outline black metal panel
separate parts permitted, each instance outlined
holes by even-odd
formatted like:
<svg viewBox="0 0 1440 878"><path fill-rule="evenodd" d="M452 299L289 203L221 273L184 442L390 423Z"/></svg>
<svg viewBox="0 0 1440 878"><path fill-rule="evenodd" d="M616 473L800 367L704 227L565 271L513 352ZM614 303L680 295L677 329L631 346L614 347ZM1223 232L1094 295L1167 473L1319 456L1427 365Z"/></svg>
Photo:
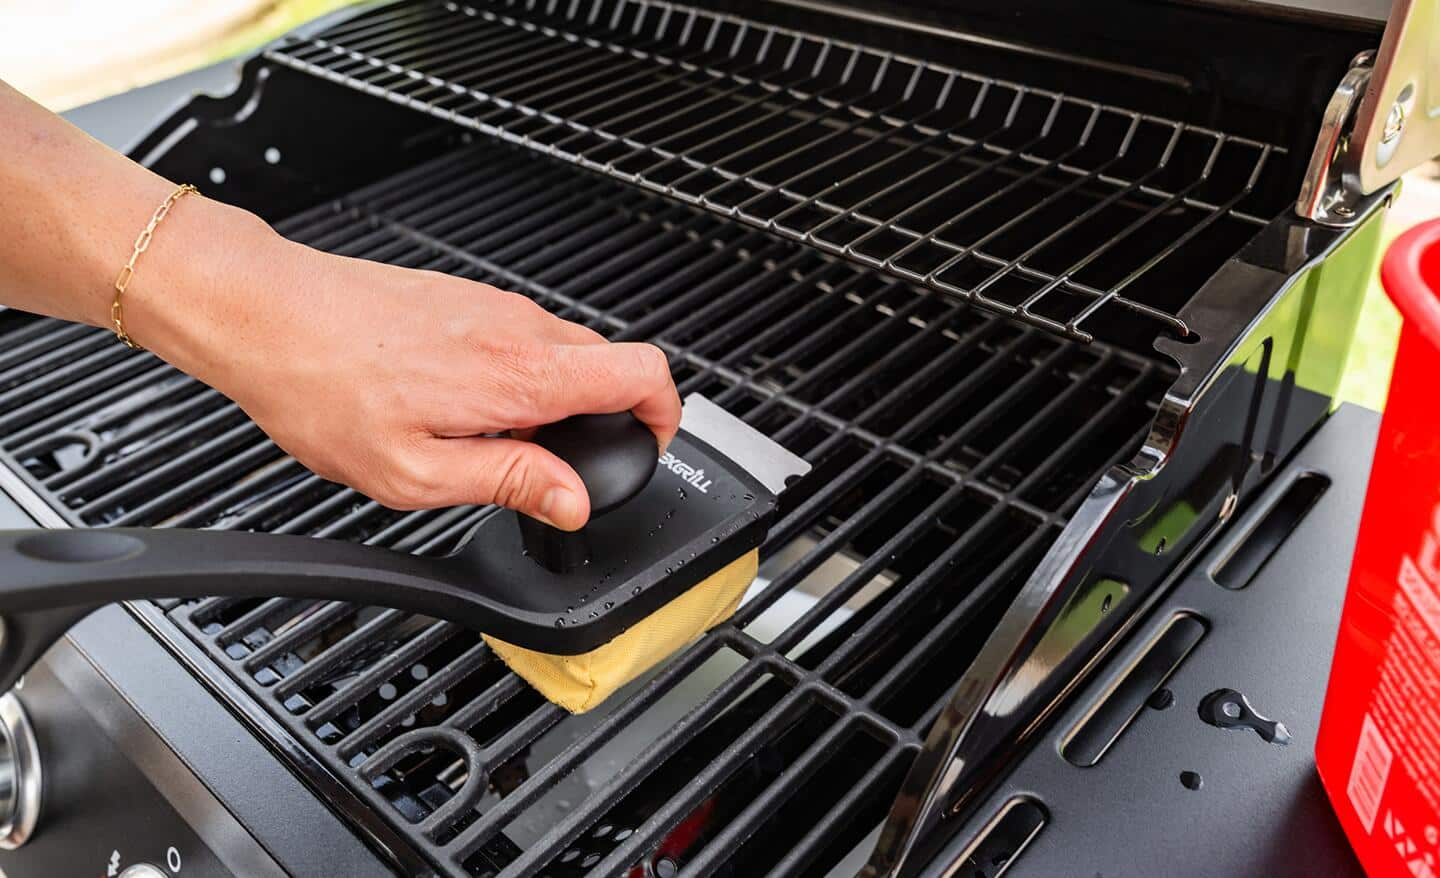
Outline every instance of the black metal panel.
<svg viewBox="0 0 1440 878"><path fill-rule="evenodd" d="M252 211L273 222L349 189L435 156L459 144L462 133L451 126L274 64L253 58L240 69L240 83L229 95L198 95L149 131L130 151L129 156L169 179L194 183L207 195Z"/></svg>
<svg viewBox="0 0 1440 878"><path fill-rule="evenodd" d="M1044 802L1052 819L1033 844L1012 863L1006 878L1046 878L1056 875L1146 876L1172 874L1359 877L1362 873L1314 770L1314 746L1379 419L1377 413L1346 404L1326 421L1249 511L1242 513L1149 616L1109 670L1088 683L1026 757L1000 784L925 874L938 878L982 830L985 820L1019 792ZM1146 708L1097 765L1075 767L1060 755L1061 742L1130 667L1154 634L1177 612L1202 615L1210 630L1164 686L1171 698ZM1212 574L1279 501L1311 473L1321 473L1332 485L1299 521L1247 589L1226 589ZM1239 690L1264 714L1284 723L1295 738L1286 746L1268 742L1249 729L1228 730L1208 725L1196 710L1207 694L1222 686ZM1181 772L1195 772L1203 782L1197 790L1182 785Z"/></svg>
<svg viewBox="0 0 1440 878"><path fill-rule="evenodd" d="M615 338L654 338L669 354L682 391L701 391L807 458L816 469L791 490L764 552L764 578L735 618L591 715L570 718L511 676L471 631L402 613L316 602L208 600L170 607L170 618L324 766L447 874L617 874L631 864L669 859L700 874L813 874L838 860L881 818L954 678L1103 468L1138 445L1173 371L1105 344L1081 345L977 312L967 306L521 150L493 145L452 154L283 223L290 237L339 252L504 284ZM483 510L393 511L310 474L284 455L220 395L99 333L10 312L1 315L0 448L73 525L130 524L240 528L358 540L421 552L447 551ZM590 786L576 779L669 710L687 689L698 694L646 744ZM795 612L792 600L820 583L829 588ZM834 804L821 812L804 804L818 796Z"/></svg>

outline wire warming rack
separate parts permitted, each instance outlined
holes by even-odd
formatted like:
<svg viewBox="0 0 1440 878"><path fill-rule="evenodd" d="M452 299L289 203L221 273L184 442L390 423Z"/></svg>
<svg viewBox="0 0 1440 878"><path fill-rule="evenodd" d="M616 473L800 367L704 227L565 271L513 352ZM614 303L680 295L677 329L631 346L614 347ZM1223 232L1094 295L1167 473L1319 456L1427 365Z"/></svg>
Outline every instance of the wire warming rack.
<svg viewBox="0 0 1440 878"><path fill-rule="evenodd" d="M1206 278L1280 208L1260 184L1280 172L1279 147L1168 119L729 15L650 0L492 0L488 3L418 2L380 7L307 38L291 37L266 52L268 58L627 181L1072 338L1090 342L1089 318L1121 309L1144 316L1155 329L1184 337L1189 330L1175 313Z"/></svg>

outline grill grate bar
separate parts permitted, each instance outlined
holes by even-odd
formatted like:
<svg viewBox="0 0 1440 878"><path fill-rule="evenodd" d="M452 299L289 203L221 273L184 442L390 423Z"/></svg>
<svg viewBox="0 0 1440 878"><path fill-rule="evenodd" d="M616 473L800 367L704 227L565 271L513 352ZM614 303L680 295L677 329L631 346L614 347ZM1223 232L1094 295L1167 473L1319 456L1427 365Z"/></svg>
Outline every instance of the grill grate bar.
<svg viewBox="0 0 1440 878"><path fill-rule="evenodd" d="M514 878L535 874L539 868L560 854L571 839L586 831L597 822L611 803L619 801L684 745L696 731L712 720L733 700L762 678L768 668L762 663L750 662L724 681L707 699L672 726L661 732L642 754L604 782L578 807L567 815L501 872L502 878ZM774 725L775 719L754 724L746 731L747 740L757 740ZM792 707L802 694L792 689L777 706ZM653 826L648 834L643 828L635 834L649 837L655 831ZM694 785L686 784L692 798ZM483 818L475 826L489 823ZM589 737L599 737L598 729Z"/></svg>
<svg viewBox="0 0 1440 878"><path fill-rule="evenodd" d="M222 596L204 599L191 605L189 611L198 627L205 627L207 620L213 620L218 614L238 605L248 599Z"/></svg>
<svg viewBox="0 0 1440 878"><path fill-rule="evenodd" d="M770 644L780 654L786 654L811 634L819 625L885 568L888 561L910 547L924 535L929 522L954 505L965 492L960 485L953 485L928 505L912 525L897 532L795 621ZM771 582L764 591L748 602L736 618L736 625L743 627L751 623L777 600L810 575L840 547L846 544L859 529L858 522L872 521L880 514L898 503L917 483L921 474L919 468L912 468L883 492L868 502L842 526L832 531L803 558Z"/></svg>
<svg viewBox="0 0 1440 878"><path fill-rule="evenodd" d="M178 429L163 446L153 446L135 457L136 462L161 459L159 453L151 453L162 447L168 449L183 447L184 441L203 434L223 422L237 420L232 413L225 412L226 400L218 392L208 391L190 394L163 409L163 414L149 413L144 426L152 427L163 417L166 422L188 425ZM109 486L106 479L84 480L84 476L100 461L109 455L120 451L138 435L135 428L108 430L110 418L106 418L86 427L96 432L107 431L109 435L98 442L85 465L59 471L45 481L46 487L53 490L69 487L72 493L86 493L97 487ZM128 411L119 413L119 417L132 416L137 412L127 406ZM16 450L17 456L24 456L24 448ZM216 417L217 414L231 417Z"/></svg>
<svg viewBox="0 0 1440 878"><path fill-rule="evenodd" d="M412 618L411 614L396 610L383 610L373 618L356 628L333 645L276 684L274 688L276 699L283 703L332 674L343 664L354 659L370 645L383 639L386 634Z"/></svg>
<svg viewBox="0 0 1440 878"><path fill-rule="evenodd" d="M0 355L0 373L27 364L29 357L74 337L97 331L92 328L78 324L37 321L23 323L0 332L0 345L3 345L4 353Z"/></svg>
<svg viewBox="0 0 1440 878"><path fill-rule="evenodd" d="M308 471L296 461L286 456L282 456L271 463L256 470L249 476L214 494L210 499L193 506L182 514L169 518L167 525L179 528L205 527L226 516L238 504L246 503L267 485L286 485L305 480Z"/></svg>
<svg viewBox="0 0 1440 878"><path fill-rule="evenodd" d="M649 816L636 830L594 868L595 875L619 874L662 840L669 829L690 813L735 773L764 740L776 735L793 713L806 706L811 694L808 689L793 689L772 708L766 720L751 726L716 759L705 766L682 790ZM824 755L818 746L831 744L848 731L854 720L840 722L819 739L800 759L790 765L785 774L793 773L796 779L807 776L819 767ZM752 803L768 811L777 807L789 798L790 793L777 779L757 795ZM732 823L731 828L744 824Z"/></svg>
<svg viewBox="0 0 1440 878"><path fill-rule="evenodd" d="M223 648L239 642L246 634L262 626L270 620L280 615L282 611L293 608L303 603L310 603L287 598L271 598L264 601L223 627L220 631L213 635L215 643Z"/></svg>
<svg viewBox="0 0 1440 878"><path fill-rule="evenodd" d="M957 363L974 353L978 346L988 341L1000 327L999 323L987 322L970 329L938 357L932 359L895 388L894 395L903 398L945 375L950 374ZM962 382L978 383L990 368L997 368L1011 358L1024 340L1023 335L1001 349L980 369L972 371ZM855 425L864 425L872 422L886 411L888 400L881 398L852 418ZM899 442L918 432L925 423L912 419L897 430L894 435ZM937 320L928 324L922 333L914 337L914 341L919 342L938 329L942 334L946 331L944 323ZM805 412L786 429L793 432L807 423L810 412ZM837 432L821 446L821 450L837 444L848 434ZM821 401L816 408L822 409L839 395L839 391ZM845 387L846 393L854 389Z"/></svg>
<svg viewBox="0 0 1440 878"><path fill-rule="evenodd" d="M775 738L793 721L801 708L819 703L837 708L850 718L842 721L865 729L893 744L902 741L916 747L920 743L913 735L900 732L853 698L821 679L817 672L806 671L744 634L729 630L736 639L730 644L752 660L726 683L736 680L752 668L763 669L794 684L792 688L676 793L612 853L593 867L592 875L610 875L632 863L705 798L716 790L764 740ZM709 705L709 699L656 740L653 745L614 776L584 806L576 810L521 857L507 866L501 875L520 876L558 854L565 841L588 829L603 816L605 807L619 799L667 758L666 748L683 739L686 724L704 725L697 715ZM786 795L773 783L755 799L773 810ZM734 629L729 622L717 630Z"/></svg>
<svg viewBox="0 0 1440 878"><path fill-rule="evenodd" d="M426 555L439 553L455 547L461 538L466 534L482 519L493 511L492 509L478 509L473 517L469 517L452 523L442 531L428 538L415 549L415 554Z"/></svg>
<svg viewBox="0 0 1440 878"><path fill-rule="evenodd" d="M254 673L319 634L353 617L360 609L356 605L333 601L324 603L321 607L254 650L244 658L243 667L247 672Z"/></svg>
<svg viewBox="0 0 1440 878"><path fill-rule="evenodd" d="M708 840L700 853L686 860L685 867L688 874L703 876L714 874L736 850L743 845L773 811L794 797L806 780L819 771L845 737L855 731L855 723L842 720L832 726L766 787L765 794L754 799L723 828L715 837ZM614 864L622 869L630 863Z"/></svg>
<svg viewBox="0 0 1440 878"><path fill-rule="evenodd" d="M336 538L370 518L382 514L383 508L377 503L364 497L356 492L347 489L341 494L351 499L356 505L351 511L316 530L313 535L319 538Z"/></svg>
<svg viewBox="0 0 1440 878"><path fill-rule="evenodd" d="M873 637L902 620L907 609L941 583L942 575L976 543L982 534L989 532L1003 517L1003 507L996 506L983 516L979 524L954 543L909 582L897 591L884 607L868 619L856 630L854 638L836 648L817 668L821 676L832 674L853 658L866 642L863 638ZM998 585L1014 574L1019 566L1029 558L1031 549L1046 546L1057 535L1054 529L1037 529L1030 534L1023 543L994 566L986 577L976 585L973 594L983 594L989 591L988 586ZM912 649L911 656L920 654Z"/></svg>
<svg viewBox="0 0 1440 878"><path fill-rule="evenodd" d="M69 391L71 384L112 364L124 357L124 351L118 351L111 345L106 344L103 337L92 336L83 338L57 350L53 354L37 358L35 376L10 387L0 394L0 410L8 410L18 405L53 393L62 394Z"/></svg>
<svg viewBox="0 0 1440 878"><path fill-rule="evenodd" d="M1057 534L1038 529L1031 534L1010 553L1002 564L998 565L989 573L901 658L863 693L863 700L873 703L917 671L927 656L934 656L936 648L955 637L961 628L972 623L979 612L1001 596L1000 590L1015 574L1017 566L1045 549ZM895 596L894 603L897 609L918 596L935 576L964 549L949 551L906 588L914 591L910 595L903 591ZM822 675L843 663L845 656L838 652L821 665ZM928 728L928 724L918 723L909 729L919 736ZM867 624L884 624L878 617Z"/></svg>
<svg viewBox="0 0 1440 878"><path fill-rule="evenodd" d="M1105 353L1093 361L1079 376L1079 380L1068 384L1063 391L1027 417L1017 429L1012 431L969 471L972 477L983 477L1021 443L1033 440L1036 432L1053 420L1055 415L1072 403L1111 362L1110 354ZM933 453L942 456L990 422L991 417L1015 397L1035 387L1039 382L1052 373L1055 366L1073 352L1063 348L1057 350L1043 360L1020 381L1012 385L1001 395L981 409L963 428L952 433ZM1031 473L1031 477L1046 470L1047 461L1041 461Z"/></svg>
<svg viewBox="0 0 1440 878"><path fill-rule="evenodd" d="M305 720L312 729L334 719L362 696L373 690L381 683L417 661L451 635L462 629L450 622L437 621L368 668L366 675L357 677L329 694L305 713Z"/></svg>
<svg viewBox="0 0 1440 878"><path fill-rule="evenodd" d="M201 490L201 485L187 483L171 488L157 498L153 492L174 484L178 474L192 472L195 468L221 454L244 448L247 456L253 458L257 451L266 451L265 446L254 444L255 440L263 435L257 426L248 422L242 422L211 439L158 466L133 481L121 485L84 504L80 509L81 516L89 516L107 507L125 508L127 500L139 497L154 497L135 509L124 512L115 520L133 522L142 520L149 511L157 509L181 496L193 495ZM236 457L230 457L223 465L227 471L235 470ZM109 472L101 470L95 476L111 476Z"/></svg>
<svg viewBox="0 0 1440 878"><path fill-rule="evenodd" d="M792 328L795 321L804 319L801 311L793 309L777 322L766 324L784 310L791 297L783 294L765 296L768 289L784 283L784 279L805 268L814 259L802 251L787 251L777 245L757 248L750 260L736 263L686 292L679 292L668 302L616 333L616 340L648 339L662 332L670 338L682 338L699 328L707 329L707 344L713 346L731 339L748 338L748 343L729 355L739 359L762 347L767 341ZM835 266L821 264L794 280L792 286L805 287L825 274L834 272ZM718 326L714 325L715 316L731 311L739 303L754 304L738 317ZM748 262L774 265L770 272L758 275L748 270ZM691 351L701 353L701 345L691 345ZM736 246L743 250L747 241L742 239Z"/></svg>
<svg viewBox="0 0 1440 878"><path fill-rule="evenodd" d="M865 802L865 791L881 786L885 778L895 778L898 786L898 774L921 747L917 742L904 742L894 746L870 768L860 781L838 799L805 835L790 846L784 855L769 871L770 878L777 878L800 873L820 854L823 844L834 844L837 837L835 827L847 825ZM697 865L712 849L721 850L722 837L717 837L697 859ZM708 870L697 870L697 874L706 874Z"/></svg>
<svg viewBox="0 0 1440 878"><path fill-rule="evenodd" d="M374 743L382 735L399 727L405 717L412 715L431 700L483 665L498 660L485 643L477 643L439 670L426 678L422 683L396 699L386 707L350 733L337 745L337 753L348 762Z"/></svg>
<svg viewBox="0 0 1440 878"><path fill-rule="evenodd" d="M142 362L137 370L135 362L126 361L105 372L103 380L98 376L94 393L47 416L40 411L44 407L34 403L0 416L0 432L7 436L2 447L21 457L20 451L29 443L49 438L67 428L96 426L90 419L99 411L117 408L104 421L114 421L133 414L148 403L163 404L171 393L195 392L195 384L182 380L175 380L173 371L163 362L151 358L148 362ZM134 374L115 383L118 375ZM153 392L157 383L161 389L159 393ZM11 429L20 424L26 425L21 429Z"/></svg>
<svg viewBox="0 0 1440 878"><path fill-rule="evenodd" d="M217 454L226 443L206 444L186 453L176 460L173 470L181 470L194 465L205 466L204 475L195 475L185 484L153 495L153 499L144 502L114 520L117 526L136 526L148 521L157 521L162 525L170 525L176 509L210 491L268 467L284 465L284 454L253 425L245 425L252 427L254 442L244 449L220 462L207 461L210 455ZM171 474L171 468L164 465L126 488L108 495L103 502L114 503L122 496L143 495Z"/></svg>
<svg viewBox="0 0 1440 878"><path fill-rule="evenodd" d="M184 425L169 433L164 439L130 456L127 462L134 466L145 466L151 463L171 459L191 441L214 433L218 429L226 429L235 432L247 427L241 414L231 408L219 407L192 421L185 421L186 416L193 414L194 398L178 407L176 420ZM52 488L65 488L69 496L94 497L96 491L111 490L120 479L115 472L102 469L77 478L54 478L46 486ZM101 451L107 450L124 443L126 439L123 435L101 445Z"/></svg>
<svg viewBox="0 0 1440 878"><path fill-rule="evenodd" d="M485 512L472 506L450 508L434 514L420 526L410 526L407 520L403 518L377 533L368 541L376 545L386 545L400 551L407 551L419 554L428 554L418 550L433 539L448 532L454 526L471 527L479 521Z"/></svg>
<svg viewBox="0 0 1440 878"><path fill-rule="evenodd" d="M545 701L521 719L510 724L503 733L482 749L482 761L486 770L490 773L517 755L568 716L564 709ZM474 725L490 712L481 707L497 709L522 694L530 691L528 685L513 676L509 676L493 686L466 708L453 723L445 723L450 728L464 729ZM456 856L454 861L458 862L463 858Z"/></svg>
<svg viewBox="0 0 1440 878"><path fill-rule="evenodd" d="M0 411L13 412L21 418L37 413L45 413L76 399L83 399L85 389L119 374L132 373L144 367L141 363L128 364L112 349L92 353L58 368L44 373L37 378L19 383L0 394Z"/></svg>
<svg viewBox="0 0 1440 878"><path fill-rule="evenodd" d="M444 720L443 726L463 731L468 730L514 698L530 691L528 685L516 675L506 675L487 689L482 695L472 700ZM521 732L523 737L513 745L492 744L486 751L499 750L503 755L490 757L491 766L507 759L513 752L506 752L511 745L517 749L538 737L540 730L532 728ZM551 708L558 712L556 719L564 715L563 710L547 702L545 708L535 711L531 715L552 713ZM544 721L536 718L535 722Z"/></svg>
<svg viewBox="0 0 1440 878"><path fill-rule="evenodd" d="M897 393L903 394L905 386L924 387L925 383L947 373L951 365L960 358L969 355L989 334L995 324L980 324L969 329L964 337L959 338L938 357L928 362L899 386ZM882 373L893 367L909 362L938 336L946 333L953 319L962 313L952 309L936 319L928 321L920 332L911 334L904 342L893 346L873 363L873 370ZM839 407L842 402L863 389L867 375L863 373L856 375L823 397L815 404L821 410ZM908 322L923 302L917 298L914 304L918 307L892 312L888 319ZM858 423L867 423L879 413L880 405L877 401L853 418ZM796 433L805 422L803 418L786 427L787 433ZM779 438L783 440L789 435L783 434Z"/></svg>
<svg viewBox="0 0 1440 878"><path fill-rule="evenodd" d="M723 626L668 661L662 670L608 714L585 735L577 739L530 776L525 783L495 804L470 826L458 834L452 845L454 860L461 861L473 854L548 790L606 743L622 733L631 722L645 712L663 695L724 646L727 626ZM702 725L723 710L732 699L766 672L757 665L746 665L726 680L680 722L687 725Z"/></svg>
<svg viewBox="0 0 1440 878"><path fill-rule="evenodd" d="M286 534L298 534L305 533L318 522L335 520L331 517L344 507L362 505L367 502L362 496L348 488L338 488L333 494L274 527L272 532Z"/></svg>
<svg viewBox="0 0 1440 878"><path fill-rule="evenodd" d="M41 324L40 328L46 331L23 335L14 342L6 339L7 344L17 344L0 353L0 371L20 370L18 376L41 374L52 365L61 364L73 358L80 352L98 347L103 338L99 330L76 324ZM10 386L11 382L7 379L5 386Z"/></svg>

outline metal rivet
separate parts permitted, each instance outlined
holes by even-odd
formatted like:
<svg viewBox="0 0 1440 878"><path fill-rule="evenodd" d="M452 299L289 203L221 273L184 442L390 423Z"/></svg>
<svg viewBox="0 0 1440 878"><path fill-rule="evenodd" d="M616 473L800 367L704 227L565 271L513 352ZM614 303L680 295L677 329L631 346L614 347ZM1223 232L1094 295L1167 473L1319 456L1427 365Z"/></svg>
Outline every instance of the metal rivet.
<svg viewBox="0 0 1440 878"><path fill-rule="evenodd" d="M1396 102L1392 107L1388 115L1382 133L1381 142L1387 144L1391 143L1401 135L1406 121L1405 109L1402 103Z"/></svg>

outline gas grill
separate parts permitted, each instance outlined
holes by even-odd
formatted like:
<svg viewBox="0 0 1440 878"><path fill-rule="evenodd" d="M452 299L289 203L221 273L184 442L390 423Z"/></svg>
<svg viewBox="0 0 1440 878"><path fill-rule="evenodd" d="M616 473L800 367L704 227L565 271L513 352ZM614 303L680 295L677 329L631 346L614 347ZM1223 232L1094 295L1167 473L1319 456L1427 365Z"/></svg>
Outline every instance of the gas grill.
<svg viewBox="0 0 1440 878"><path fill-rule="evenodd" d="M167 176L263 214L287 237L330 252L454 274L514 290L613 339L652 340L668 354L681 393L700 392L808 460L812 472L785 494L754 585L736 616L592 713L571 717L512 675L472 630L396 610L279 598L134 602L125 610L262 741L394 872L451 876L951 874L937 854L989 811L988 796L1054 714L1328 417L1394 176L1365 192L1351 163L1373 156L1357 101L1377 69L1380 23L1307 13L1103 3L1106 15L1022 2L1011 21L981 8L712 1L703 8L632 0L389 3L333 17L281 39L247 63L232 95L195 98L143 137L130 154ZM0 482L33 518L50 527L152 526L249 530L361 542L430 555L451 552L489 509L396 512L305 471L221 395L103 332L11 311L0 314ZM40 694L65 681L64 657L31 675ZM977 875L1025 862L1014 845ZM1275 53L1275 40L1300 38L1304 53ZM1114 39L1085 43L1102 17ZM1167 20L1143 46L1128 35Z"/></svg>

